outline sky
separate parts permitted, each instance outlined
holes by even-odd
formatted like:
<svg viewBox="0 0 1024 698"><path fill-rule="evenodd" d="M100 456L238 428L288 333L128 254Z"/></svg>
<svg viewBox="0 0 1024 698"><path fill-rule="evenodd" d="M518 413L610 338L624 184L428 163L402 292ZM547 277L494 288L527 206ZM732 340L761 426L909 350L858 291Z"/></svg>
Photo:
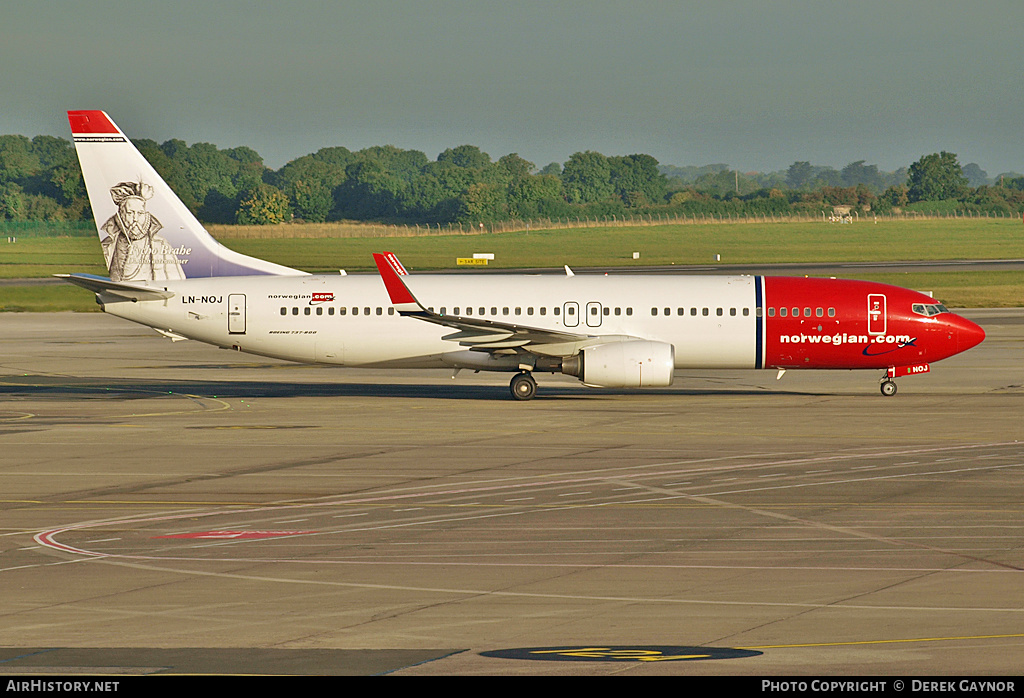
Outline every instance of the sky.
<svg viewBox="0 0 1024 698"><path fill-rule="evenodd" d="M544 0L204 1L146 2L40 0L5 4L0 15L0 134L70 136L65 113L68 109L103 109L131 137L253 147L273 169L320 148L341 145L353 150L385 144L422 151L431 159L450 146L476 144L495 159L514 152L541 167L589 149L608 155L651 154L662 164L679 166L724 163L744 171L781 171L797 160L839 168L860 159L889 172L940 150L956 153L961 164L977 163L991 176L1024 170L1024 3L1019 0L838 0L629 0Z"/></svg>

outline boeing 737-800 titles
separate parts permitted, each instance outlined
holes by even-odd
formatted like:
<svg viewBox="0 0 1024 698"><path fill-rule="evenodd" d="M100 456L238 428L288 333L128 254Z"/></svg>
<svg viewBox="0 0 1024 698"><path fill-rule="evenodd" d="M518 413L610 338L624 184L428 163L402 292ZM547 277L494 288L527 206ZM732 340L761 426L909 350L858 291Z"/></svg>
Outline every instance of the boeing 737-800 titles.
<svg viewBox="0 0 1024 698"><path fill-rule="evenodd" d="M873 369L881 371L881 392L895 394L894 377L929 372L931 363L972 348L984 339L983 329L919 292L883 284L847 280L758 276L612 275L559 275L409 275L393 253L374 255L380 275L314 275L237 253L218 244L103 111L70 111L69 120L110 276L72 274L61 277L94 292L105 312L151 327L171 339L190 339L267 357L354 367L443 368L512 372L511 395L524 401L536 395L535 372L566 373L593 387L651 387L672 385L675 369Z"/></svg>

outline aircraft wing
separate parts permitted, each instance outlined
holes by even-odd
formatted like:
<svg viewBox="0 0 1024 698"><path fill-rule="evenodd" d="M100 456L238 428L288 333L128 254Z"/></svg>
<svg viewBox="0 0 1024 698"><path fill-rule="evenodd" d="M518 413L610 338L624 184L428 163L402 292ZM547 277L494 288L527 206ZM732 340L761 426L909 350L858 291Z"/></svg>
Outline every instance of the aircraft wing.
<svg viewBox="0 0 1024 698"><path fill-rule="evenodd" d="M393 305L401 315L452 328L457 331L442 338L470 348L485 350L511 349L519 347L544 348L543 353L573 354L582 346L609 341L610 337L547 329L474 317L439 314L424 307L415 297L401 278L409 274L392 252L373 254L375 261Z"/></svg>
<svg viewBox="0 0 1024 698"><path fill-rule="evenodd" d="M80 286L96 293L102 293L119 296L128 300L139 301L162 300L174 297L174 293L169 291L121 282L116 282L104 277L86 274L55 274L56 277Z"/></svg>

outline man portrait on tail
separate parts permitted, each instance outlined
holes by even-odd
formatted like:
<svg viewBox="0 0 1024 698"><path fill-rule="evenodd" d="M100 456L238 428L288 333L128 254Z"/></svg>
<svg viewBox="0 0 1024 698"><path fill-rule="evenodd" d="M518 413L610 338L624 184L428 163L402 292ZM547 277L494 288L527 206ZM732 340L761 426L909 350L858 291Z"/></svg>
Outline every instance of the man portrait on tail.
<svg viewBox="0 0 1024 698"><path fill-rule="evenodd" d="M184 279L185 275L173 248L159 232L163 227L159 220L146 209L146 202L154 195L153 187L141 182L122 182L110 188L110 194L118 210L101 228L108 236L101 241L111 281Z"/></svg>

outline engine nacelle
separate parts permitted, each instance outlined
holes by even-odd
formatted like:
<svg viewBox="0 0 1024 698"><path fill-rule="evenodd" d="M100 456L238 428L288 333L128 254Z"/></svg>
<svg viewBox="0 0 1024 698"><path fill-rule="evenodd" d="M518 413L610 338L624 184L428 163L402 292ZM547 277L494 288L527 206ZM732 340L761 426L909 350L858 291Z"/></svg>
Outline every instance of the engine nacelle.
<svg viewBox="0 0 1024 698"><path fill-rule="evenodd" d="M611 343L585 348L578 355L562 360L562 373L578 377L584 384L597 387L664 387L672 384L674 375L674 347L670 344L651 341L634 340Z"/></svg>

